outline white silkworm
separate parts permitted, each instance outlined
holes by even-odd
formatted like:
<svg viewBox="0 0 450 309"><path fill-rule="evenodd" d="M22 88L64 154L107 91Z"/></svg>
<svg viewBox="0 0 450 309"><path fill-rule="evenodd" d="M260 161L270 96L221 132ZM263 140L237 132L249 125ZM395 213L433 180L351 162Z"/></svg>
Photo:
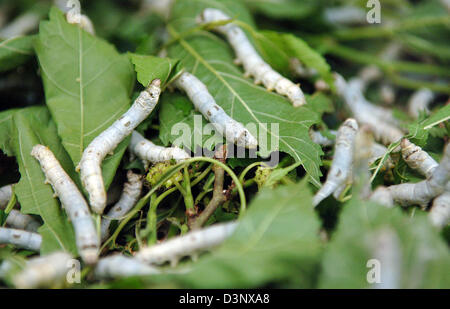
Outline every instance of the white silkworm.
<svg viewBox="0 0 450 309"><path fill-rule="evenodd" d="M433 100L434 99L434 95L432 91L426 88L422 88L413 93L408 102L408 111L411 116L416 119L420 116L420 112L430 113L428 107Z"/></svg>
<svg viewBox="0 0 450 309"><path fill-rule="evenodd" d="M11 244L18 247L33 251L39 251L41 246L42 238L38 233L16 229L0 227L0 244Z"/></svg>
<svg viewBox="0 0 450 309"><path fill-rule="evenodd" d="M353 152L355 139L358 128L357 122L354 119L348 118L341 126L338 131L334 155L331 167L328 173L326 181L320 190L316 194L313 199L313 205L316 206L324 199L334 192L337 188L343 185L351 174L351 167L353 159Z"/></svg>
<svg viewBox="0 0 450 309"><path fill-rule="evenodd" d="M118 278L122 277L139 276L143 276L157 274L162 273L158 269L150 266L142 262L137 259L132 257L128 257L121 254L115 254L115 255L106 257L100 259L95 269L95 276L100 279Z"/></svg>
<svg viewBox="0 0 450 309"><path fill-rule="evenodd" d="M10 200L12 196L12 185L7 185L0 188L0 208L2 208L2 209L7 205Z"/></svg>
<svg viewBox="0 0 450 309"><path fill-rule="evenodd" d="M143 10L147 10L151 12L154 12L158 14L167 19L169 18L171 10L174 0L145 0L142 2L142 6Z"/></svg>
<svg viewBox="0 0 450 309"><path fill-rule="evenodd" d="M143 183L143 179L141 175L135 174L130 169L127 173L127 177L128 181L124 184L124 188L119 200L109 211L102 219L101 226L101 236L103 241L108 237L109 233L109 227L112 220L116 219L120 219L124 216L131 210L138 200L140 196L142 189Z"/></svg>
<svg viewBox="0 0 450 309"><path fill-rule="evenodd" d="M363 83L361 79L356 78L352 79L347 83L341 75L335 73L335 84L339 94L343 97L345 102L352 112L356 120L361 124L369 126L374 135L377 140L381 140L385 144L395 143L403 137L403 132L396 127L398 121L393 117L392 112L388 109L374 105L365 99L362 92Z"/></svg>
<svg viewBox="0 0 450 309"><path fill-rule="evenodd" d="M440 228L444 228L446 226L450 223L450 191L447 191L434 199L431 209L429 213L429 217L432 223L436 226ZM449 189L449 184L447 184L447 190Z"/></svg>
<svg viewBox="0 0 450 309"><path fill-rule="evenodd" d="M398 236L394 230L390 228L384 228L375 232L372 243L374 247L372 251L375 259L379 260L381 267L381 272L380 277L383 279L379 282L375 283L373 287L379 289L394 289L399 288L401 283L402 255L401 249L402 247Z"/></svg>
<svg viewBox="0 0 450 309"><path fill-rule="evenodd" d="M6 219L6 225L13 228L27 230L27 231L36 232L40 225L36 220L29 215L23 214L19 210L12 209L8 215ZM12 196L12 185L8 185L0 188L0 209L4 209L7 205Z"/></svg>
<svg viewBox="0 0 450 309"><path fill-rule="evenodd" d="M190 155L179 147L168 147L158 146L154 144L150 141L146 139L140 134L136 131L133 131L131 141L129 147L130 151L143 161L145 166L150 162L155 163L173 160L179 162L186 159L190 158Z"/></svg>
<svg viewBox="0 0 450 309"><path fill-rule="evenodd" d="M46 177L46 182L51 184L55 193L59 198L74 228L78 251L82 259L88 264L95 264L98 258L99 242L99 238L92 218L87 203L75 184L65 171L49 148L42 145L35 145L32 150L31 155L37 159L41 166L42 170Z"/></svg>
<svg viewBox="0 0 450 309"><path fill-rule="evenodd" d="M434 170L438 165L438 164L427 152L423 151L421 147L417 146L409 141L409 140L405 138L401 142L401 148L402 156L405 161L411 168L416 170L428 178L431 176Z"/></svg>
<svg viewBox="0 0 450 309"><path fill-rule="evenodd" d="M42 256L30 259L23 270L13 277L13 283L17 288L26 289L47 287L61 287L64 283L71 265L72 256L65 252L55 252L46 256Z"/></svg>
<svg viewBox="0 0 450 309"><path fill-rule="evenodd" d="M69 10L66 14L66 19L68 23L77 25L79 27L89 33L93 35L95 35L95 30L92 22L89 18L89 17L83 14L82 14L76 10L72 11L73 10Z"/></svg>
<svg viewBox="0 0 450 309"><path fill-rule="evenodd" d="M349 5L345 5L343 6L326 8L323 13L324 19L331 24L336 25L362 24L366 23L366 12L362 9L358 7Z"/></svg>
<svg viewBox="0 0 450 309"><path fill-rule="evenodd" d="M237 145L249 148L257 148L257 139L239 122L230 117L216 102L203 83L193 75L187 72L183 72L175 82L175 86L186 93L196 108L218 131L222 135L229 141Z"/></svg>
<svg viewBox="0 0 450 309"><path fill-rule="evenodd" d="M141 261L148 264L162 264L169 261L173 267L180 258L198 253L199 251L203 251L219 245L229 237L233 233L237 226L237 222L232 222L217 224L204 228L204 229L192 231L182 236L179 236L153 246L141 249L136 255L136 258Z"/></svg>
<svg viewBox="0 0 450 309"><path fill-rule="evenodd" d="M24 35L38 27L40 17L37 13L30 12L19 16L15 19L9 24L4 27L0 30L0 38L7 39L22 35Z"/></svg>
<svg viewBox="0 0 450 309"><path fill-rule="evenodd" d="M92 141L84 151L77 169L81 171L81 179L82 183L89 195L90 206L96 213L101 214L106 206L106 195L101 168L101 164L106 155L113 152L116 147L152 112L158 102L161 90L160 88L161 82L159 79L154 79L150 84L146 90L142 91L129 110Z"/></svg>
<svg viewBox="0 0 450 309"><path fill-rule="evenodd" d="M234 50L236 55L236 63L242 64L247 76L253 76L256 84L261 83L270 91L274 90L279 94L288 97L295 107L306 104L305 96L299 86L281 75L262 59L253 46L242 29L233 23L215 27L215 30L224 35ZM211 8L207 8L202 12L198 18L199 23L209 23L229 20L232 19L220 10Z"/></svg>
<svg viewBox="0 0 450 309"><path fill-rule="evenodd" d="M384 187L385 186L380 186L372 193L369 199L372 201L384 206L391 208L394 206L394 202L391 193L388 188Z"/></svg>
<svg viewBox="0 0 450 309"><path fill-rule="evenodd" d="M309 135L311 139L313 142L322 146L329 146L334 145L335 141L335 140L329 138L323 135L322 134L321 132L310 129L309 131ZM330 129L330 134L335 135L337 135L337 131L331 130Z"/></svg>
<svg viewBox="0 0 450 309"><path fill-rule="evenodd" d="M388 187L394 200L401 205L406 206L415 205L419 205L423 207L426 207L431 199L443 193L450 178L450 143L445 147L443 158L439 164L428 179L417 183L405 183Z"/></svg>
<svg viewBox="0 0 450 309"><path fill-rule="evenodd" d="M6 225L13 228L20 229L33 232L37 232L37 231L40 226L39 222L38 222L33 218L29 215L23 214L19 211L14 209L12 209L8 215L6 219Z"/></svg>

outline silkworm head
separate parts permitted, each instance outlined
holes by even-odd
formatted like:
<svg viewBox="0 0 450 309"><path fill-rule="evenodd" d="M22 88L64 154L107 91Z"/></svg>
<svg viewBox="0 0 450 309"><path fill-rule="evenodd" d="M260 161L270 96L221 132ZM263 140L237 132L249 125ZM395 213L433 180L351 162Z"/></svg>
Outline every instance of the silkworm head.
<svg viewBox="0 0 450 309"><path fill-rule="evenodd" d="M159 79L154 79L149 85L146 90L150 95L152 98L156 98L160 96L161 90L160 85L161 87L161 80Z"/></svg>

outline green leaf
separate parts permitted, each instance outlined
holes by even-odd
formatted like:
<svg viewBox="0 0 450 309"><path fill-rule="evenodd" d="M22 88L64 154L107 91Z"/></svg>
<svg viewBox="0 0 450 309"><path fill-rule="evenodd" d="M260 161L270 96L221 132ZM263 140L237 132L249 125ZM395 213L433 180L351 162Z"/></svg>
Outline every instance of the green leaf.
<svg viewBox="0 0 450 309"><path fill-rule="evenodd" d="M412 141L414 143L420 146L424 146L427 140L430 130L436 126L449 120L450 118L450 105L447 104L435 112L426 119L417 121L409 126L409 132L408 136Z"/></svg>
<svg viewBox="0 0 450 309"><path fill-rule="evenodd" d="M279 187L274 190L268 189L262 190L252 202L233 235L219 248L192 265L192 271L184 275L170 276L170 281L180 282L183 287L196 288L248 288L261 286L295 277L298 281L298 287L308 288L313 286L315 281L314 274L318 271L317 266L322 245L318 236L320 225L318 218L311 206L312 200L312 195L305 181L299 184Z"/></svg>
<svg viewBox="0 0 450 309"><path fill-rule="evenodd" d="M12 137L13 127L13 117L14 115L17 111L17 109L9 109L0 113L0 150L2 150L6 155L11 156L13 155L12 143L13 141Z"/></svg>
<svg viewBox="0 0 450 309"><path fill-rule="evenodd" d="M107 128L129 108L130 104L129 98L134 83L133 68L127 56L119 54L110 44L99 38L92 36L75 25L68 24L59 9L53 8L50 12L50 21L41 21L39 36L35 46L39 61L45 89L46 103L56 123L64 147L69 154L74 165L78 164L84 150L94 138ZM110 184L128 143L128 138L117 147L113 155L107 158L103 163L103 175L106 187Z"/></svg>
<svg viewBox="0 0 450 309"><path fill-rule="evenodd" d="M168 58L162 58L154 56L150 56L134 54L130 53L129 55L131 60L135 67L135 71L137 72L137 79L144 87L148 86L150 82L156 78L160 78L162 87L163 88L179 75L181 73L181 69L179 65L179 60L176 60Z"/></svg>
<svg viewBox="0 0 450 309"><path fill-rule="evenodd" d="M36 36L22 36L4 40L0 42L0 72L2 72L16 67L22 64L30 58L34 54L33 47L33 41Z"/></svg>
<svg viewBox="0 0 450 309"><path fill-rule="evenodd" d="M64 250L75 254L77 253L73 229L57 199L53 197L53 191L50 185L44 183L45 177L37 160L31 156L31 151L34 145L41 144L48 146L53 152L60 162L63 167L73 179L74 175L74 168L70 158L62 146L59 138L57 134L55 123L51 118L46 107L32 107L19 110L13 115L13 150L17 160L21 177L19 182L14 189L21 207L21 211L25 213L39 215L45 223L38 231L43 237L41 249L41 253L45 254L53 251Z"/></svg>
<svg viewBox="0 0 450 309"><path fill-rule="evenodd" d="M254 85L252 81L243 77L242 70L233 64L233 54L228 44L212 33L200 31L186 38L178 38L181 32L196 26L195 17L206 7L214 7L214 2L206 4L197 0L188 2L182 1L175 2L173 20L168 28L173 38L180 39L168 49L169 55L179 58L186 69L200 79L204 83L219 105L232 117L245 125L249 124L259 131L260 137L267 136L266 142L260 140L259 154L266 157L273 151L278 150L289 153L297 161L302 161L305 169L312 178L313 182L319 187L320 166L321 148L310 140L308 133L308 128L319 121L318 115L307 107L294 108L286 98ZM195 113L185 116L180 112L173 116L175 121L188 124L193 136L192 117ZM172 143L178 137L170 132L172 128L161 124L161 140L168 136ZM161 103L161 123L163 123L163 111L166 105L175 104L170 100L171 96L164 96ZM236 13L237 16L245 15Z"/></svg>
<svg viewBox="0 0 450 309"><path fill-rule="evenodd" d="M339 225L324 255L322 267L323 271L319 282L321 288L369 288L374 286L367 281L367 274L371 268L366 266L369 259L378 259L381 264L381 282L389 274L396 276L394 272L398 272L396 281L399 288L444 288L449 286L450 256L447 246L440 237L439 233L430 223L425 213L416 212L413 218L407 216L398 208L391 209L368 202L362 201L355 196L345 207L340 216ZM387 236L384 243L392 243L394 247L382 251L377 243L382 235ZM380 256L384 253L389 256L383 260Z"/></svg>
<svg viewBox="0 0 450 309"><path fill-rule="evenodd" d="M332 89L334 89L334 78L329 65L323 57L313 49L304 41L298 37L294 35L290 34L283 34L284 41L287 47L290 51L292 55L299 59L305 66L316 69L319 74Z"/></svg>

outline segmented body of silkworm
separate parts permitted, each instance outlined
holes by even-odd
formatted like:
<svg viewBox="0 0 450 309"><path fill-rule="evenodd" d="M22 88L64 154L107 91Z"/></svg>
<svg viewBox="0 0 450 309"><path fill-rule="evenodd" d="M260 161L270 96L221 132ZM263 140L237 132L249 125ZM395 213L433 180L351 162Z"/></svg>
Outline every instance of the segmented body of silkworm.
<svg viewBox="0 0 450 309"><path fill-rule="evenodd" d="M109 227L112 220L116 219L120 219L124 216L131 210L138 200L141 194L143 183L143 176L133 173L131 170L127 172L127 181L124 185L123 191L118 202L114 205L102 219L101 226L101 234L102 240L106 239L109 234Z"/></svg>
<svg viewBox="0 0 450 309"><path fill-rule="evenodd" d="M175 82L175 86L186 93L196 108L218 131L222 135L229 141L237 145L248 148L257 148L257 139L239 122L230 117L216 102L212 95L209 92L206 86L197 78L193 75L187 72L183 72Z"/></svg>
<svg viewBox="0 0 450 309"><path fill-rule="evenodd" d="M243 65L246 75L254 77L256 83L261 83L270 91L274 90L281 95L288 97L294 106L300 106L306 104L305 97L300 87L274 70L270 65L265 62L257 52L241 28L231 22L231 23L213 28L225 36L235 52L236 56L236 62ZM206 8L198 18L198 22L203 23L207 23L231 20L230 17L220 10L211 8Z"/></svg>
<svg viewBox="0 0 450 309"><path fill-rule="evenodd" d="M378 140L385 144L390 144L399 141L403 136L403 132L397 127L398 121L393 117L392 112L388 109L374 105L366 100L362 92L363 81L356 78L351 80L347 83L343 77L336 73L335 76L335 84L338 92L343 98L346 104L349 108L360 125L366 124L365 125L369 126L375 137Z"/></svg>
<svg viewBox="0 0 450 309"><path fill-rule="evenodd" d="M448 144L444 150L444 154L438 166L434 170L429 178L423 181L416 183L405 183L397 185L393 185L388 187L395 202L404 206L415 205L419 205L425 208L431 200L444 192L446 189L447 184L450 178L450 144Z"/></svg>
<svg viewBox="0 0 450 309"><path fill-rule="evenodd" d="M61 287L65 282L67 274L70 269L72 257L69 253L63 252L55 252L46 256L42 256L30 259L23 270L13 277L13 283L18 288L30 289L33 288L40 288Z"/></svg>
<svg viewBox="0 0 450 309"><path fill-rule="evenodd" d="M178 162L190 158L190 155L185 151L178 147L165 147L156 145L150 141L144 138L141 134L136 131L133 131L131 141L129 147L130 151L143 161L145 166L150 162L155 163L173 160Z"/></svg>
<svg viewBox="0 0 450 309"><path fill-rule="evenodd" d="M147 275L160 274L161 271L144 263L137 259L132 257L128 257L121 254L117 254L115 255L106 257L100 259L95 269L95 276L100 279L116 278L134 276L143 276Z"/></svg>
<svg viewBox="0 0 450 309"><path fill-rule="evenodd" d="M356 134L358 130L358 125L356 120L350 118L345 121L338 130L334 155L331 167L328 173L326 181L320 190L316 194L313 199L313 205L316 206L324 199L334 192L334 191L343 186L351 173L351 169L353 158L353 151Z"/></svg>
<svg viewBox="0 0 450 309"><path fill-rule="evenodd" d="M15 246L33 251L39 251L41 246L42 238L38 233L22 230L10 228L0 227L0 244L10 244Z"/></svg>
<svg viewBox="0 0 450 309"><path fill-rule="evenodd" d="M75 184L62 167L50 149L42 145L35 145L32 150L31 155L38 160L46 177L46 181L50 183L64 208L73 225L76 238L76 243L80 256L86 263L91 264L96 263L98 258L99 242L99 238L92 218L87 203Z"/></svg>
<svg viewBox="0 0 450 309"><path fill-rule="evenodd" d="M150 84L146 90L142 91L129 110L92 141L84 151L81 159L77 168L81 173L81 179L82 183L89 195L89 204L96 213L101 214L106 206L106 193L102 176L101 165L102 161L108 154L112 153L119 143L123 141L142 121L148 117L158 102L161 91L160 87L161 83L160 79L155 79Z"/></svg>
<svg viewBox="0 0 450 309"><path fill-rule="evenodd" d="M179 259L185 256L190 256L217 246L227 239L233 233L237 226L237 222L227 223L217 224L198 230L190 232L182 236L175 237L162 243L149 247L141 249L136 255L137 259L148 264L162 264L169 261L173 266L177 263Z"/></svg>

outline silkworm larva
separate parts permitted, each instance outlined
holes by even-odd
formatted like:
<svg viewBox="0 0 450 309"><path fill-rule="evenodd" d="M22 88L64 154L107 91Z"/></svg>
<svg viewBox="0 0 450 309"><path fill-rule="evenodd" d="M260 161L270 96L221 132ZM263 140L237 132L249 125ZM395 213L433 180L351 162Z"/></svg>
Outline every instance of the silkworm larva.
<svg viewBox="0 0 450 309"><path fill-rule="evenodd" d="M324 19L329 23L336 25L363 24L367 22L366 17L366 12L362 9L358 7L349 5L344 5L346 6L334 7L326 8L323 13Z"/></svg>
<svg viewBox="0 0 450 309"><path fill-rule="evenodd" d="M18 247L33 251L39 251L41 246L42 238L38 233L16 229L0 227L0 244L11 244Z"/></svg>
<svg viewBox="0 0 450 309"><path fill-rule="evenodd" d="M158 146L154 144L150 141L146 139L140 134L136 131L133 131L129 149L134 154L144 162L147 166L149 162L155 163L173 160L178 162L190 158L190 155L179 147L166 147Z"/></svg>
<svg viewBox="0 0 450 309"><path fill-rule="evenodd" d="M377 230L372 237L373 248L372 251L374 258L380 262L381 268L380 278L381 277L380 282L374 284L373 287L379 289L395 289L400 287L401 282L402 254L401 250L402 246L398 236L394 230L390 228L382 228L381 230Z"/></svg>
<svg viewBox="0 0 450 309"><path fill-rule="evenodd" d="M228 116L224 110L219 106L217 104L205 85L193 75L187 72L183 72L175 82L175 86L186 93L196 108L219 132L223 136L229 141L237 145L249 148L257 148L257 140L241 123Z"/></svg>
<svg viewBox="0 0 450 309"><path fill-rule="evenodd" d="M82 183L89 195L89 201L92 208L96 213L101 214L106 206L106 195L101 168L101 164L106 155L113 152L116 147L150 114L158 102L161 90L160 85L161 83L159 79L155 79L150 84L146 90L142 91L129 110L92 141L84 151L81 159L77 168L81 173L81 179Z"/></svg>
<svg viewBox="0 0 450 309"><path fill-rule="evenodd" d="M5 26L0 30L0 38L4 39L8 39L19 36L24 35L33 30L39 25L40 17L39 15L33 12L29 12L19 16L12 21L12 22Z"/></svg>
<svg viewBox="0 0 450 309"><path fill-rule="evenodd" d="M136 258L145 263L150 264L162 264L169 261L173 267L180 258L198 253L200 251L207 250L220 244L229 237L233 233L237 226L237 222L231 222L229 223L216 224L203 229L190 232L182 236L179 236L158 244L151 247L144 248L136 254Z"/></svg>
<svg viewBox="0 0 450 309"><path fill-rule="evenodd" d="M8 215L6 219L6 225L15 228L29 231L33 232L37 232L37 231L40 226L39 222L38 222L33 218L29 215L23 214L19 211L14 209L12 209Z"/></svg>
<svg viewBox="0 0 450 309"><path fill-rule="evenodd" d="M238 26L232 23L221 26L215 27L218 32L226 36L228 41L234 50L236 55L236 62L242 64L247 75L254 77L256 83L262 83L270 91L274 90L281 95L287 96L294 106L300 106L306 104L305 97L300 87L281 75L262 59L248 39L243 30ZM218 9L208 8L202 12L198 18L199 23L206 23L230 20L231 18Z"/></svg>
<svg viewBox="0 0 450 309"><path fill-rule="evenodd" d="M420 147L410 142L408 139L404 138L401 142L401 148L402 156L405 161L411 168L416 170L428 178L431 176L434 170L439 164L426 152Z"/></svg>
<svg viewBox="0 0 450 309"><path fill-rule="evenodd" d="M65 171L49 148L42 145L35 145L32 150L31 155L37 159L41 166L42 170L46 177L46 182L50 183L55 193L59 198L74 228L78 251L82 259L88 264L95 264L98 258L99 242L99 238L92 218L87 203L75 184Z"/></svg>
<svg viewBox="0 0 450 309"><path fill-rule="evenodd" d="M70 10L66 15L66 19L68 23L73 24L75 24L80 27L80 28L93 35L95 35L95 30L92 21L86 15L77 13L73 14Z"/></svg>
<svg viewBox="0 0 450 309"><path fill-rule="evenodd" d="M427 206L430 200L443 193L450 178L450 144L448 144L444 150L444 154L439 164L428 179L417 183L405 183L397 185L388 186L394 200L401 205L406 206L415 205L419 205L423 207Z"/></svg>
<svg viewBox="0 0 450 309"><path fill-rule="evenodd" d="M119 200L109 211L102 219L101 226L101 230L102 240L106 239L109 234L109 227L112 220L116 219L120 219L128 213L133 207L136 203L140 196L142 190L143 180L142 176L134 173L130 169L127 173L127 177L128 181L124 184L124 188Z"/></svg>
<svg viewBox="0 0 450 309"><path fill-rule="evenodd" d="M413 93L408 102L408 111L410 115L416 119L420 116L420 112L430 113L428 107L433 100L434 99L434 95L432 91L426 88L422 88Z"/></svg>
<svg viewBox="0 0 450 309"><path fill-rule="evenodd" d="M20 229L27 230L32 232L36 232L40 225L36 220L29 215L23 214L19 210L12 209L8 215L6 219L6 225L10 227ZM0 209L4 209L7 205L12 196L12 185L8 185L0 188Z"/></svg>
<svg viewBox="0 0 450 309"><path fill-rule="evenodd" d="M12 196L12 185L7 185L0 188L0 208L2 208L2 209L7 205L10 200Z"/></svg>
<svg viewBox="0 0 450 309"><path fill-rule="evenodd" d="M309 131L309 135L311 139L313 142L322 146L329 146L334 145L335 141L335 140L329 138L323 135L322 134L320 131L315 131L311 129ZM331 130L330 129L330 134L335 135L337 135L337 131Z"/></svg>
<svg viewBox="0 0 450 309"><path fill-rule="evenodd" d="M100 259L95 269L95 276L99 279L105 279L125 277L136 276L143 276L147 275L160 274L161 271L142 262L137 259L132 257L128 257L121 254L115 254L115 255L106 257Z"/></svg>
<svg viewBox="0 0 450 309"><path fill-rule="evenodd" d="M144 0L142 3L142 7L144 11L147 11L154 12L160 15L166 19L168 19L170 15L171 10L174 0Z"/></svg>
<svg viewBox="0 0 450 309"><path fill-rule="evenodd" d="M392 112L388 109L374 105L365 99L362 92L362 81L356 78L351 80L347 83L341 75L335 73L335 84L339 94L343 97L345 102L352 112L355 118L360 124L364 124L369 126L374 135L377 140L381 140L385 144L395 143L403 137L403 132L396 127L398 121L393 117Z"/></svg>
<svg viewBox="0 0 450 309"><path fill-rule="evenodd" d="M440 228L444 228L446 226L450 223L450 191L447 191L434 199L429 215L431 222L436 226ZM449 184L447 184L447 190L449 189Z"/></svg>
<svg viewBox="0 0 450 309"><path fill-rule="evenodd" d="M67 274L70 269L70 263L72 256L65 252L55 252L46 256L42 256L30 259L23 270L13 277L13 283L17 288L26 289L47 287L61 287L66 279Z"/></svg>
<svg viewBox="0 0 450 309"><path fill-rule="evenodd" d="M391 193L388 188L384 187L385 186L380 186L372 193L369 199L372 201L384 206L391 208L394 207L394 202Z"/></svg>
<svg viewBox="0 0 450 309"><path fill-rule="evenodd" d="M316 206L324 199L334 192L339 187L343 185L351 173L351 167L353 159L353 153L355 138L358 128L356 120L350 118L345 121L338 130L334 155L331 167L328 173L326 181L320 190L316 194L313 199L313 205Z"/></svg>

